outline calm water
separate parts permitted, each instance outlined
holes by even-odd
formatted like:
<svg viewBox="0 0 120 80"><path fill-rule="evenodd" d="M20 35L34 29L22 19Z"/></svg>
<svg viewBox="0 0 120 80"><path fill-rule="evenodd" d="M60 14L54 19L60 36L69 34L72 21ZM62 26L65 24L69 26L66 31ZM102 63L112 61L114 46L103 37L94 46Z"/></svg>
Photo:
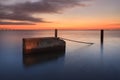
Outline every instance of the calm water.
<svg viewBox="0 0 120 80"><path fill-rule="evenodd" d="M50 31L0 31L0 80L120 80L120 31L105 31L105 39L104 44L105 45L101 46L100 41L99 31L59 31L59 37L60 37L81 41L92 42L95 44L91 45L81 43L77 43L68 41L65 42L67 43L65 55L61 55L53 56L52 54L48 60L48 56L44 56L44 59L42 56L36 57L31 57L28 59L23 57L22 48L22 40L23 38L36 37L48 37L53 36L54 32L52 30ZM29 65L27 65L27 60L32 63ZM43 60L37 60L39 59L37 58L41 59Z"/></svg>

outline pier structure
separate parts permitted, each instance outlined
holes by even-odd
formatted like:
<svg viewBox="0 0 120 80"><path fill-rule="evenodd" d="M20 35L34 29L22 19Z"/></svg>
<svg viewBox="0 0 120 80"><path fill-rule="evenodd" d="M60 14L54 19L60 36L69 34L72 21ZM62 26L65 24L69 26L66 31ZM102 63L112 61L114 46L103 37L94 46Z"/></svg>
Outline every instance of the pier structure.
<svg viewBox="0 0 120 80"><path fill-rule="evenodd" d="M54 34L56 36L52 37L48 37L36 38L24 38L23 41L23 54L33 54L42 53L57 52L65 52L66 42L62 39L58 38L58 31L56 28Z"/></svg>
<svg viewBox="0 0 120 80"><path fill-rule="evenodd" d="M102 30L101 29L100 34L101 45L103 45L104 41L104 30Z"/></svg>

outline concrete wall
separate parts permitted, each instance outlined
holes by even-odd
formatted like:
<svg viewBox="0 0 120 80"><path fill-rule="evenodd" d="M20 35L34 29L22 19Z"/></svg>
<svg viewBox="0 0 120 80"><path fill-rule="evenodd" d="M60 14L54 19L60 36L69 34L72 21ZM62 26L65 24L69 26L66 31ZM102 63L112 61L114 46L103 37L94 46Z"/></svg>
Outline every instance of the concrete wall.
<svg viewBox="0 0 120 80"><path fill-rule="evenodd" d="M46 50L46 49L51 51L53 48L55 51L55 48L59 50L59 49L62 50L62 49L65 50L62 48L65 48L65 41L62 40L58 38L50 37L46 37L48 38L29 38L23 39L23 52L25 53L29 53L35 51L33 52L37 51L35 52L40 51Z"/></svg>
<svg viewBox="0 0 120 80"><path fill-rule="evenodd" d="M24 49L32 49L38 47L39 43L40 43L40 39L23 39Z"/></svg>

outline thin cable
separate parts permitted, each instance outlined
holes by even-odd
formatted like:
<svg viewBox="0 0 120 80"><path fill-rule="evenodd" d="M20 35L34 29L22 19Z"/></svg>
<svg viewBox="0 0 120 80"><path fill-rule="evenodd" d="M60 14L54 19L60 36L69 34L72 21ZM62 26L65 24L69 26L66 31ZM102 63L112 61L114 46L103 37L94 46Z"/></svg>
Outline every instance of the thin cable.
<svg viewBox="0 0 120 80"><path fill-rule="evenodd" d="M94 44L95 43L86 42L73 40L64 38L59 37L61 38L59 39L61 39L73 42L80 43L90 44Z"/></svg>

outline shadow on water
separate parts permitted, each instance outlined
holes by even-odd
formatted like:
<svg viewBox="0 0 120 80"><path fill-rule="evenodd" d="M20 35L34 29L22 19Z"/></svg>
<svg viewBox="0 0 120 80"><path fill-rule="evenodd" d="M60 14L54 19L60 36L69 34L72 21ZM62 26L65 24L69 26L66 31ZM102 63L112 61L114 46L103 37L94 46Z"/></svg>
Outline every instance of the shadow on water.
<svg viewBox="0 0 120 80"><path fill-rule="evenodd" d="M65 53L65 51L61 52L52 53L54 52L45 53L43 54L44 53L40 54L38 54L32 55L34 54L30 55L23 55L23 63L25 67L29 67L37 64L41 64L45 63L56 60L59 58L64 57Z"/></svg>

